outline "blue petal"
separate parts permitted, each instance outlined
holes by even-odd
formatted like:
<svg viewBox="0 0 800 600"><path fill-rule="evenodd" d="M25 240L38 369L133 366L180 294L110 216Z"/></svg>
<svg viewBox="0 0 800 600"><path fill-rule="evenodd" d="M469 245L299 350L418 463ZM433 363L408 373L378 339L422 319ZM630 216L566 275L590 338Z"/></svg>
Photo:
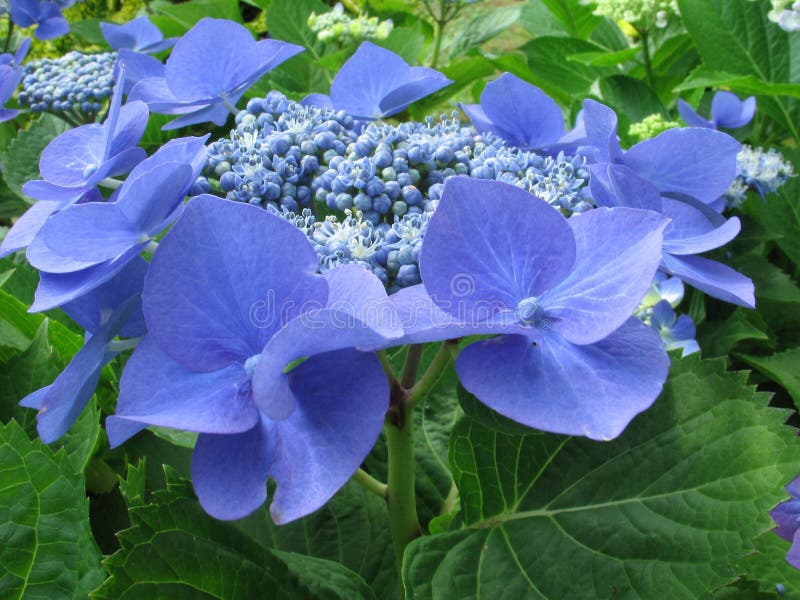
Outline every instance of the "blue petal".
<svg viewBox="0 0 800 600"><path fill-rule="evenodd" d="M148 47L163 41L163 33L145 16L141 16L121 25L103 22L100 23L100 28L108 44L116 50L127 49L141 51Z"/></svg>
<svg viewBox="0 0 800 600"><path fill-rule="evenodd" d="M275 438L268 425L260 423L245 433L227 435L217 434L200 434L195 445L191 468L192 483L201 505L206 512L217 519L226 520L240 519L250 514L261 506L266 499L266 480L275 455Z"/></svg>
<svg viewBox="0 0 800 600"><path fill-rule="evenodd" d="M679 113L688 126L705 128L716 129L716 125L713 121L702 118L694 111L688 103L679 98L677 104Z"/></svg>
<svg viewBox="0 0 800 600"><path fill-rule="evenodd" d="M146 103L139 101L132 101L121 107L118 117L112 128L110 124L106 125L109 142L107 152L109 156L114 156L136 145L140 140L147 126L149 115ZM142 160L147 155L142 152Z"/></svg>
<svg viewBox="0 0 800 600"><path fill-rule="evenodd" d="M657 137L635 144L620 161L634 170L637 174L653 183L660 192L676 192L686 194L707 203L712 202L727 191L736 175L736 158L741 146L736 140L726 134L714 130L698 128L669 129Z"/></svg>
<svg viewBox="0 0 800 600"><path fill-rule="evenodd" d="M226 122L230 115L229 110L220 102L215 102L209 105L194 106L184 109L173 111L174 112L186 113L163 126L162 130L167 131L201 123L211 122L218 126L222 125Z"/></svg>
<svg viewBox="0 0 800 600"><path fill-rule="evenodd" d="M352 116L367 119L373 119L381 116L380 103L390 92L409 81L410 75L410 67L401 57L394 53L369 42L363 42L351 58L346 61L333 80L330 90L330 97L337 110L343 110Z"/></svg>
<svg viewBox="0 0 800 600"><path fill-rule="evenodd" d="M604 338L624 323L632 314L649 288L661 259L663 231L669 221L655 212L628 208L600 208L572 217L569 222L575 235L576 251L575 263L568 276L555 287L542 296L541 303L546 315L553 320L552 326L571 342L577 344L591 344Z"/></svg>
<svg viewBox="0 0 800 600"><path fill-rule="evenodd" d="M165 222L181 203L189 187L196 181L196 176L191 166L180 162L160 162L155 155L131 174L121 187L116 204L108 205L117 207L127 220L130 229L138 237L154 235L164 228ZM98 244L106 236L98 235Z"/></svg>
<svg viewBox="0 0 800 600"><path fill-rule="evenodd" d="M313 93L306 96L300 103L304 106L313 106L335 110L333 103L328 95L317 93Z"/></svg>
<svg viewBox="0 0 800 600"><path fill-rule="evenodd" d="M108 417L107 428L110 443L115 447L127 439L128 422L159 426L204 433L228 434L244 432L252 428L258 421L258 413L252 399L249 378L242 364L233 363L219 370L203 373L193 372L180 365L159 349L154 341L147 336L138 346L126 365L120 384L120 393L115 416Z"/></svg>
<svg viewBox="0 0 800 600"><path fill-rule="evenodd" d="M323 278L316 274L318 258L306 237L293 225L254 206L220 199L209 195L200 195L189 201L182 216L162 242L151 263L144 294L144 310L149 333L163 350L179 363L198 371L212 371L262 352L265 344L280 327L307 307L310 301L322 307L327 299L327 286Z"/></svg>
<svg viewBox="0 0 800 600"><path fill-rule="evenodd" d="M51 141L42 152L39 163L39 167L42 177L50 183L62 186L76 186L86 181L91 173L87 173L87 169L93 169L92 174L104 162L107 137L107 132L101 124L90 124L66 131Z"/></svg>
<svg viewBox="0 0 800 600"><path fill-rule="evenodd" d="M509 73L505 73L496 80L488 84L481 95L481 108L504 139L513 145L524 148L535 148L558 141L564 133L564 120L560 107L548 96L538 88Z"/></svg>
<svg viewBox="0 0 800 600"><path fill-rule="evenodd" d="M756 101L754 96L742 101L733 93L725 91L719 91L715 95L712 101L712 117L718 126L731 129L742 127L750 122L754 115L756 107Z"/></svg>
<svg viewBox="0 0 800 600"><path fill-rule="evenodd" d="M379 108L383 117L387 117L398 113L404 110L412 103L433 93L451 84L452 80L448 79L436 70L419 67L411 67L410 72L412 80L397 87L382 98L379 104Z"/></svg>
<svg viewBox="0 0 800 600"><path fill-rule="evenodd" d="M480 104L459 104L459 106L468 117L477 131L484 135L490 133L498 136L503 137L504 132L500 131L492 122L486 114Z"/></svg>
<svg viewBox="0 0 800 600"><path fill-rule="evenodd" d="M718 299L749 308L755 308L754 286L751 280L724 264L698 256L675 256L665 253L662 258L662 270L675 276L687 283Z"/></svg>
<svg viewBox="0 0 800 600"><path fill-rule="evenodd" d="M389 386L383 370L374 354L365 354L350 349L312 357L289 374L290 387L297 400L297 410L287 419L276 424L279 434L278 453L271 473L278 486L269 512L276 524L283 524L307 515L324 505L349 479L367 456L379 436L389 404ZM359 373L356 378L345 373Z"/></svg>
<svg viewBox="0 0 800 600"><path fill-rule="evenodd" d="M17 220L8 232L0 244L0 258L18 250L25 248L31 243L44 224L48 217L57 211L61 208L61 202L53 202L39 201L34 204Z"/></svg>
<svg viewBox="0 0 800 600"><path fill-rule="evenodd" d="M611 108L592 100L585 100L583 104L583 124L586 138L583 146L579 146L579 152L595 162L616 162L622 155L617 135L618 120L616 114Z"/></svg>
<svg viewBox="0 0 800 600"><path fill-rule="evenodd" d="M164 66L160 61L153 57L129 50L122 49L118 52L117 67L125 67L125 78L123 92L128 95L130 95L134 86L140 81L149 78L158 78L163 80L164 76Z"/></svg>
<svg viewBox="0 0 800 600"><path fill-rule="evenodd" d="M41 272L34 302L28 312L39 312L49 310L72 301L89 292L106 282L124 268L127 263L140 253L147 242L135 246L115 260L107 261L79 271L60 274Z"/></svg>
<svg viewBox="0 0 800 600"><path fill-rule="evenodd" d="M447 180L439 205L430 222L420 256L422 279L429 294L442 309L454 314L461 320L476 324L499 312L513 310L521 300L540 294L567 276L575 257L575 245L571 229L562 215L550 205L516 186L496 181L454 177Z"/></svg>
<svg viewBox="0 0 800 600"><path fill-rule="evenodd" d="M598 206L638 208L660 212L662 208L662 201L658 192L651 183L640 177L633 171L624 165L603 163L589 165L590 175L590 188L593 199Z"/></svg>
<svg viewBox="0 0 800 600"><path fill-rule="evenodd" d="M650 407L660 393L668 371L669 361L657 333L636 319L631 319L609 336L596 344L575 346L556 334L547 335L539 344L533 344L524 336L503 336L471 345L463 350L456 363L456 369L463 386L484 403L507 417L534 428L561 434L585 436L597 440L608 440L618 436L636 415Z"/></svg>
<svg viewBox="0 0 800 600"><path fill-rule="evenodd" d="M678 201L674 201L664 198L664 204L665 210L664 215L672 219L665 232L664 249L666 253L678 255L696 254L712 250L720 247L734 239L742 228L738 217L733 217L725 221L722 225L715 227L702 215L692 207ZM703 222L695 224L695 220ZM684 217L688 212L689 218Z"/></svg>

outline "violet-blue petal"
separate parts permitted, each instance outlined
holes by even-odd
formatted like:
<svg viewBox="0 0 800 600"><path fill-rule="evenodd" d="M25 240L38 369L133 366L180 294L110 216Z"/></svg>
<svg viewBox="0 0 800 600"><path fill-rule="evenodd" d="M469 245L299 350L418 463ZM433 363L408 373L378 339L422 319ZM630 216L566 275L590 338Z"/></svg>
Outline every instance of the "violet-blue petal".
<svg viewBox="0 0 800 600"><path fill-rule="evenodd" d="M145 102L148 106L149 110L163 114L177 114L205 106L207 102L199 101L183 101L176 97L168 85L165 76L153 76L141 79L134 85L130 92L129 101L138 100Z"/></svg>
<svg viewBox="0 0 800 600"><path fill-rule="evenodd" d="M568 276L543 295L540 300L546 316L554 320L553 327L573 344L589 344L600 341L624 323L632 315L647 291L658 268L662 253L663 231L669 221L653 211L623 208L599 208L572 217L569 222L575 237L576 249L575 263Z"/></svg>
<svg viewBox="0 0 800 600"><path fill-rule="evenodd" d="M147 336L138 346L129 360L122 376L116 414L106 421L110 443L115 446L125 441L128 421L197 432L227 434L244 432L252 428L258 421L258 412L252 400L249 378L242 364L235 362L215 371L196 373L180 365L159 349L154 341Z"/></svg>
<svg viewBox="0 0 800 600"><path fill-rule="evenodd" d="M585 436L597 440L608 440L617 437L637 414L649 408L660 393L668 371L669 362L658 334L637 319L629 319L625 324L605 339L595 344L576 346L554 333L545 336L537 345L522 335L502 336L473 344L463 350L456 362L456 369L462 384L482 402L509 418L534 428L561 434Z"/></svg>
<svg viewBox="0 0 800 600"><path fill-rule="evenodd" d="M698 128L669 129L656 137L641 142L632 147L620 160L654 185L661 192L677 192L692 196L706 203L712 202L727 191L736 175L736 158L741 146L734 138L714 130Z"/></svg>
<svg viewBox="0 0 800 600"><path fill-rule="evenodd" d="M403 111L412 103L429 95L453 83L452 81L436 70L423 67L410 67L410 80L394 89L381 99L379 106L382 116L387 117Z"/></svg>
<svg viewBox="0 0 800 600"><path fill-rule="evenodd" d="M135 246L114 260L106 261L79 271L64 273L55 273L41 272L39 283L37 288L33 305L29 308L29 312L39 312L58 307L74 300L98 287L116 275L131 260L142 251L147 242L144 242Z"/></svg>
<svg viewBox="0 0 800 600"><path fill-rule="evenodd" d="M796 532L800 527L800 490L797 489L800 484L800 476L791 482L787 488L792 497L776 506L770 513L770 515L776 523L775 533L784 539L791 542Z"/></svg>
<svg viewBox="0 0 800 600"><path fill-rule="evenodd" d="M662 258L662 269L668 273L678 277L685 282L718 299L749 308L755 308L755 301L753 281L724 264L698 256L676 256L665 253Z"/></svg>
<svg viewBox="0 0 800 600"><path fill-rule="evenodd" d="M277 423L280 439L277 456L271 470L277 486L270 512L275 524L283 524L307 515L324 505L349 479L367 456L379 436L389 404L389 385L376 355L350 350L341 350L311 357L289 374L290 388L296 399L297 408L289 418ZM358 372L358 377L339 377L332 386L329 373Z"/></svg>
<svg viewBox="0 0 800 600"><path fill-rule="evenodd" d="M660 212L662 208L662 200L658 192L651 183L640 177L636 173L626 166L612 163L598 163L589 165L590 175L590 188L593 199L598 206L609 207L621 207L638 208Z"/></svg>
<svg viewBox="0 0 800 600"><path fill-rule="evenodd" d="M512 145L524 148L535 148L555 142L564 134L564 120L560 107L540 89L509 73L505 73L497 79L489 83L481 94L480 103L484 113L491 121L496 132Z"/></svg>
<svg viewBox="0 0 800 600"><path fill-rule="evenodd" d="M367 119L374 119L383 116L380 107L382 99L400 85L408 82L409 66L401 57L394 53L369 42L363 42L356 51L342 66L335 77L330 88L330 97L337 110L343 110L352 116Z"/></svg>
<svg viewBox="0 0 800 600"><path fill-rule="evenodd" d="M622 156L622 152L617 135L618 118L615 112L610 108L598 102L591 100L585 100L583 104L583 125L585 132L585 139L583 145L579 147L580 152L595 162L616 162Z"/></svg>
<svg viewBox="0 0 800 600"><path fill-rule="evenodd" d="M174 44L174 40L165 40L161 31L145 16L141 16L121 25L112 23L100 22L100 29L109 45L116 50L127 49L143 52L154 52L166 49Z"/></svg>
<svg viewBox="0 0 800 600"><path fill-rule="evenodd" d="M130 230L139 236L155 235L163 228L164 224L182 201L188 189L196 178L190 165L179 162L154 162L149 169L135 170L122 186L117 202L111 206L116 206L130 224ZM99 244L105 236L102 234L97 237ZM73 210L80 209L77 205Z"/></svg>
<svg viewBox="0 0 800 600"><path fill-rule="evenodd" d="M384 286L374 273L358 263L350 263L325 271L324 276L328 284L328 298L326 308L351 314L358 320L386 338L397 338L403 335L403 329L399 322L396 305L389 299Z"/></svg>
<svg viewBox="0 0 800 600"><path fill-rule="evenodd" d="M50 40L65 34L69 32L69 24L62 14L56 2L33 0L10 0L9 9L11 20L20 27L30 27L36 25L37 27L34 33L35 37L40 40Z"/></svg>
<svg viewBox="0 0 800 600"><path fill-rule="evenodd" d="M14 224L8 232L0 244L0 258L6 256L11 253L26 247L30 244L49 216L61 208L61 202L56 202L38 201L31 206Z"/></svg>
<svg viewBox="0 0 800 600"><path fill-rule="evenodd" d="M101 124L89 124L69 130L55 138L46 146L40 158L39 167L42 177L47 181L58 185L67 186L77 185L87 179L89 175L88 170L95 170L103 162L106 144L106 131Z"/></svg>
<svg viewBox="0 0 800 600"><path fill-rule="evenodd" d="M204 510L213 517L223 520L240 519L250 514L261 506L266 499L266 480L276 452L275 437L267 424L260 423L248 431L231 435L201 433L198 437L192 457L191 474L194 489Z"/></svg>
<svg viewBox="0 0 800 600"><path fill-rule="evenodd" d="M258 357L253 372L252 382L254 401L263 414L274 420L285 419L295 410L296 397L288 387L291 381L283 371L287 366L298 359L348 348L357 348L372 350L388 346L394 338L389 338L374 330L348 312L332 309L306 310L274 334Z"/></svg>
<svg viewBox="0 0 800 600"><path fill-rule="evenodd" d="M229 109L220 103L215 103L210 105L204 105L196 109L183 109L174 112L186 113L173 120L163 126L162 130L166 131L206 122L211 122L218 126L223 125L230 115ZM231 98L230 101L235 103L239 98Z"/></svg>
<svg viewBox="0 0 800 600"><path fill-rule="evenodd" d="M691 106L682 99L678 99L677 104L679 114L687 124L689 127L698 127L716 129L716 125L713 121L705 119L692 109Z"/></svg>
<svg viewBox="0 0 800 600"><path fill-rule="evenodd" d="M97 332L109 315L109 311L115 310L130 298L141 294L148 265L142 257L135 257L114 277L88 294L62 307L65 312L79 325L88 332L93 334ZM146 333L140 302L117 334L123 337L141 337Z"/></svg>
<svg viewBox="0 0 800 600"><path fill-rule="evenodd" d="M459 104L459 106L471 121L473 126L480 133L484 135L491 133L499 136L500 135L490 119L486 114L480 104Z"/></svg>
<svg viewBox="0 0 800 600"><path fill-rule="evenodd" d="M563 279L569 271L575 258L575 246L572 231L563 216L550 205L518 187L505 183L461 177L447 179L438 208L431 220L421 252L420 263L422 279L429 294L440 307L464 320L475 323L503 310L513 310L522 299L539 295Z"/></svg>
<svg viewBox="0 0 800 600"><path fill-rule="evenodd" d="M720 226L713 224L703 215L693 207L679 201L663 198L663 214L672 220L665 231L664 252L681 255L702 253L718 248L734 239L741 229L741 223L737 217L733 217L724 221Z"/></svg>
<svg viewBox="0 0 800 600"><path fill-rule="evenodd" d="M24 73L22 69L9 66L10 65L0 65L0 105L4 105L11 97L22 79Z"/></svg>
<svg viewBox="0 0 800 600"><path fill-rule="evenodd" d="M200 195L189 201L182 216L162 242L152 260L144 292L144 310L149 333L162 349L180 364L198 371L217 370L236 360L242 361L261 352L265 344L280 327L313 302L323 307L327 299L327 285L323 277L316 274L318 258L306 237L293 225L254 206L220 199L209 195Z"/></svg>
<svg viewBox="0 0 800 600"><path fill-rule="evenodd" d="M720 127L731 129L742 127L749 123L752 119L755 113L756 107L756 99L752 96L743 101L738 98L735 94L725 91L718 91L713 98L712 103L711 112L713 121Z"/></svg>
<svg viewBox="0 0 800 600"><path fill-rule="evenodd" d="M108 133L107 158L114 156L138 144L147 126L149 115L146 103L139 101L131 101L120 107L119 116L112 129L107 122L105 126ZM142 160L146 155L142 150Z"/></svg>
<svg viewBox="0 0 800 600"><path fill-rule="evenodd" d="M16 109L0 109L0 123L16 118L20 113L20 111Z"/></svg>
<svg viewBox="0 0 800 600"><path fill-rule="evenodd" d="M151 56L130 50L123 49L118 51L117 62L114 69L125 68L126 73L124 82L123 91L126 95L130 95L133 88L138 82L148 78L164 78L164 65L157 59Z"/></svg>
<svg viewBox="0 0 800 600"><path fill-rule="evenodd" d="M313 106L335 110L333 103L328 95L319 93L312 93L303 98L301 102L302 106Z"/></svg>

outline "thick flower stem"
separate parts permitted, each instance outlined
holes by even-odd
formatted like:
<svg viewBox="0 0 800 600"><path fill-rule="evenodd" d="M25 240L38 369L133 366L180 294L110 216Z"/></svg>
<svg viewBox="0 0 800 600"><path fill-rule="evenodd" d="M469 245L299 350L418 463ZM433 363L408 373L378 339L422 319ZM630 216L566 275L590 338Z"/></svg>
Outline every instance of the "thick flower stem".
<svg viewBox="0 0 800 600"><path fill-rule="evenodd" d="M449 365L458 349L458 340L448 340L443 342L433 360L422 377L408 392L408 404L412 407L432 389L438 380Z"/></svg>
<svg viewBox="0 0 800 600"><path fill-rule="evenodd" d="M398 407L400 418L397 423L388 422L385 429L388 455L388 478L387 501L391 532L395 553L398 574L402 573L402 564L404 551L410 542L422 534L417 515L415 493L415 468L413 419L410 406L403 399L402 406Z"/></svg>

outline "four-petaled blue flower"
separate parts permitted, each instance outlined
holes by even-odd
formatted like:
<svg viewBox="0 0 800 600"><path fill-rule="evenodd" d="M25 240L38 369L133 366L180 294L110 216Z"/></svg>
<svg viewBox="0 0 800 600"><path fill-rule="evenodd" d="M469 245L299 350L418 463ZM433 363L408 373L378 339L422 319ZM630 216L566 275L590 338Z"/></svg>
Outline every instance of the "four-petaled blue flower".
<svg viewBox="0 0 800 600"><path fill-rule="evenodd" d="M800 569L800 536L798 536L798 530L800 530L800 477L793 480L785 489L792 495L790 499L785 501L772 510L770 514L776 524L775 533L784 539L792 543L786 557L787 562L796 568Z"/></svg>
<svg viewBox="0 0 800 600"><path fill-rule="evenodd" d="M10 0L9 4L11 20L17 25L24 28L36 26L34 34L37 39L44 40L50 40L62 36L69 32L69 24L62 14L61 9L56 2L37 0Z"/></svg>
<svg viewBox="0 0 800 600"><path fill-rule="evenodd" d="M205 17L177 41L165 66L163 75L142 79L131 90L130 99L145 101L153 113L184 115L165 125L163 129L171 129L204 122L212 122L217 125L223 125L231 112L236 112L235 105L244 93L265 73L303 50L300 46L270 39L256 42L246 28L234 22Z"/></svg>
<svg viewBox="0 0 800 600"><path fill-rule="evenodd" d="M332 82L329 96L321 94L312 94L303 99L303 104L325 107L344 111L356 119L369 120L383 118L399 113L415 101L428 96L453 82L436 70L424 67L411 67L398 55L370 42L363 42L350 59L344 63Z"/></svg>
<svg viewBox="0 0 800 600"><path fill-rule="evenodd" d="M199 432L192 463L192 483L205 510L219 519L238 519L252 512L265 501L268 476L278 482L270 513L276 523L286 523L320 508L353 474L373 446L381 430L389 401L389 385L375 353L358 351L379 347L403 333L381 325L380 312L393 309L380 281L360 265L346 265L322 275L317 274L317 255L301 231L285 220L253 206L208 196L192 198L179 221L165 238L153 257L142 297L148 334L133 354L122 377L117 413L106 421L109 439L114 447L149 424Z"/></svg>
<svg viewBox="0 0 800 600"><path fill-rule="evenodd" d="M681 99L678 100L678 110L681 116L690 127L701 127L715 129L723 128L730 129L740 128L746 125L753 119L756 109L756 99L752 96L742 101L735 94L725 91L718 91L713 97L711 109L711 119L706 119L697 114L688 103Z"/></svg>
<svg viewBox="0 0 800 600"><path fill-rule="evenodd" d="M657 333L631 316L648 290L661 258L662 233L669 220L651 211L623 208L600 208L566 219L554 208L525 191L505 183L456 177L446 181L440 204L430 222L421 253L420 266L424 288L436 306L425 315L424 303L413 308L399 307L402 318L416 310L406 342L460 336L472 333L501 334L462 349L455 368L464 387L493 409L514 420L542 430L606 440L618 436L634 416L649 407L657 397L667 374L668 360ZM405 292L406 300L419 302L419 292ZM452 321L441 321L440 313L450 314Z"/></svg>

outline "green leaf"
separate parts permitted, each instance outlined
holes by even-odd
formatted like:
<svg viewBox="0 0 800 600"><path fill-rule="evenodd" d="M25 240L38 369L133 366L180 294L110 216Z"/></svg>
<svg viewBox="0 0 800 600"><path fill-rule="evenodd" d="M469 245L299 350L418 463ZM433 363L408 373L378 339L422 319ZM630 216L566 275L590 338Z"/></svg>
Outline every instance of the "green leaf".
<svg viewBox="0 0 800 600"><path fill-rule="evenodd" d="M784 83L777 83L761 80L751 75L738 75L723 71L711 70L701 65L691 73L688 78L675 88L675 91L682 91L700 88L717 87L727 87L742 94L786 96L800 99L800 84Z"/></svg>
<svg viewBox="0 0 800 600"><path fill-rule="evenodd" d="M800 362L800 348L793 348L788 350L765 357L742 354L737 354L736 356L783 387L789 393L796 405L800 408L800 372L797 367Z"/></svg>
<svg viewBox="0 0 800 600"><path fill-rule="evenodd" d="M571 37L586 39L603 19L593 14L594 6L582 4L579 0L529 0L525 6L525 11L531 10L535 5L540 4L547 8L549 12L560 24L566 34ZM520 23L524 25L532 25L529 17Z"/></svg>
<svg viewBox="0 0 800 600"><path fill-rule="evenodd" d="M726 355L741 342L750 341L770 342L769 328L758 312L738 307L725 320L707 321L702 326L698 341L704 357L718 357Z"/></svg>
<svg viewBox="0 0 800 600"><path fill-rule="evenodd" d="M122 548L104 562L111 576L94 594L93 598L122 598L185 597L189 598L210 597L234 600L268 596L278 598L372 599L376 596L359 576L338 563L268 548L256 542L233 524L216 520L205 514L193 497L187 484L170 483L167 490L154 494L154 502L129 509L132 527L118 534Z"/></svg>
<svg viewBox="0 0 800 600"><path fill-rule="evenodd" d="M746 0L678 0L683 23L693 38L705 66L709 69L745 76L750 76L760 82L787 83L800 83L800 71L790 64L790 49L789 34L769 20L767 16L769 5L765 1L753 2ZM794 138L798 141L797 114L799 104L795 101L783 98L764 98L759 104L759 110L764 111L784 125Z"/></svg>
<svg viewBox="0 0 800 600"><path fill-rule="evenodd" d="M100 563L100 555L94 542L89 525L89 505L85 494L83 477L75 472L68 456L62 450L56 453L40 443L29 439L18 424L14 421L0 428L0 582L0 596L9 600L21 598L83 598L103 580L104 573Z"/></svg>
<svg viewBox="0 0 800 600"><path fill-rule="evenodd" d="M516 23L520 16L520 6L508 6L506 7L494 8L476 15L461 29L456 38L450 53L451 58L459 56L501 33Z"/></svg>
<svg viewBox="0 0 800 600"><path fill-rule="evenodd" d="M108 44L104 37L100 27L101 19L91 18L75 22L70 24L70 33L76 35L90 44L108 47Z"/></svg>
<svg viewBox="0 0 800 600"><path fill-rule="evenodd" d="M48 114L43 114L39 118L32 120L26 129L21 129L13 140L0 155L3 167L3 176L10 189L21 198L27 198L21 191L23 184L29 180L39 178L39 158L42 152L49 142L69 128L68 124L55 116Z"/></svg>
<svg viewBox="0 0 800 600"><path fill-rule="evenodd" d="M4 180L0 179L0 219L8 219L18 217L28 209L30 205L8 187Z"/></svg>
<svg viewBox="0 0 800 600"><path fill-rule="evenodd" d="M569 105L574 97L586 95L595 81L601 77L615 74L617 69L610 67L593 67L563 60L565 56L593 52L602 52L603 48L590 42L575 38L553 37L539 37L525 44L521 49L527 58L529 68L535 78L530 81L540 87L553 98L565 105Z"/></svg>
<svg viewBox="0 0 800 600"><path fill-rule="evenodd" d="M664 108L655 92L645 83L637 79L623 75L601 78L599 87L603 100L632 122L640 121L652 114L664 114Z"/></svg>
<svg viewBox="0 0 800 600"><path fill-rule="evenodd" d="M273 0L267 13L267 29L274 38L301 45L308 49L308 53L317 61L321 58L322 43L317 40L316 35L308 26L308 17L313 12L319 14L328 11L329 7L319 0Z"/></svg>
<svg viewBox="0 0 800 600"><path fill-rule="evenodd" d="M800 289L786 273L763 256L752 253L735 257L731 262L732 266L753 280L755 287L756 296L758 301L764 300L783 303L800 303Z"/></svg>
<svg viewBox="0 0 800 600"><path fill-rule="evenodd" d="M136 463L130 462L127 465L127 472L125 477L119 477L119 482L120 490L128 506L138 506L144 504L146 491L146 458L142 457Z"/></svg>
<svg viewBox="0 0 800 600"><path fill-rule="evenodd" d="M607 67L611 66L615 66L636 58L639 52L639 47L632 47L614 52L599 51L593 52L580 53L567 56L567 60L580 63L589 66Z"/></svg>
<svg viewBox="0 0 800 600"><path fill-rule="evenodd" d="M194 26L201 18L209 17L229 20L239 23L243 22L237 0L193 0L181 3L173 3L166 0L156 0L148 4L148 9L152 22L161 30L165 37L176 36L181 36Z"/></svg>
<svg viewBox="0 0 800 600"><path fill-rule="evenodd" d="M393 29L389 36L384 40L376 42L381 46L394 52L399 55L411 65L419 64L420 58L426 47L426 39L422 31L416 28L406 27L398 27Z"/></svg>
<svg viewBox="0 0 800 600"><path fill-rule="evenodd" d="M798 455L793 432L783 425L787 412L767 407L769 397L746 385L747 373L726 373L723 360L675 359L663 393L652 408L637 417L620 437L608 443L536 432L528 435L502 434L465 417L455 426L450 443L451 466L461 493L463 529L415 540L406 551L402 573L410 598L495 598L636 597L660 599L668 589L671 597L701 598L735 578L732 565L751 551L751 539L773 526L767 511L786 495L783 486L796 474Z"/></svg>
<svg viewBox="0 0 800 600"><path fill-rule="evenodd" d="M777 583L784 586L784 592L782 596L788 600L797 600L800 596L800 571L786 562L786 556L791 544L773 532L768 532L754 541L756 551L743 559L737 566L737 573L744 575L749 579L759 581L761 591L775 591Z"/></svg>
<svg viewBox="0 0 800 600"><path fill-rule="evenodd" d="M757 217L769 231L780 236L775 240L781 250L796 264L800 265L800 206L798 206L797 199L800 194L800 178L793 177L775 194L771 194L766 202L757 201L752 203L750 207Z"/></svg>

